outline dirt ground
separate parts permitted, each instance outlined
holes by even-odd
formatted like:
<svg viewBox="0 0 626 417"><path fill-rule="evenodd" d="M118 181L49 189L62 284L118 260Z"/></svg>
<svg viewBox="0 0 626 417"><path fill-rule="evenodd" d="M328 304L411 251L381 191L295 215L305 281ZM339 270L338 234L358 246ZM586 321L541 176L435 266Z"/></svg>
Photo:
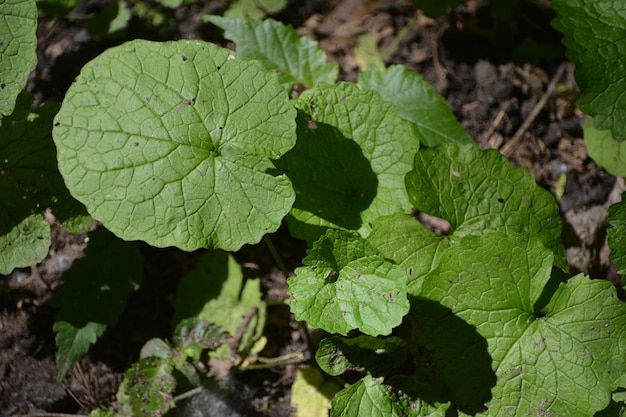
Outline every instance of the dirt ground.
<svg viewBox="0 0 626 417"><path fill-rule="evenodd" d="M582 116L574 105L577 90L573 77L573 65L566 60L559 34L548 25L554 14L544 0L522 1L512 20L494 21L488 3L473 0L437 21L420 15L408 0L295 0L275 18L316 39L334 61L340 62L342 80L356 81L359 69L353 50L360 35L370 32L386 55L385 64L403 64L426 77L448 101L458 119L481 147L498 149L514 163L531 170L539 185L556 194L565 226L563 236L572 272L585 271L595 278L617 280L606 243L606 221L608 204L617 202L625 184L597 166L586 153L582 136ZM0 416L86 414L94 408L105 406L113 399L122 374L137 357L140 347L151 337L168 338L173 294L184 263L181 251L139 245L145 259L145 284L132 297L117 327L109 329L86 357L79 361L61 385L56 384L55 346L52 328L54 311L48 304L54 289L60 285L60 276L83 251L85 235L70 235L61 230L54 230L53 246L47 259L30 269L15 270L10 276L0 276ZM81 16L101 10L108 0L86 0L73 11L71 19L42 18L38 30L39 63L27 86L40 102L50 99L59 101L82 66L105 49L135 37L159 40L178 39L202 39L227 45L216 28L201 22L203 13L220 14L227 4L223 1L202 1L170 11L154 5L172 18L173 26L154 28L135 18L126 37L113 40L90 36ZM261 276L263 289L270 304L266 334L269 342L261 356L272 357L302 351L304 360L284 366L233 374L221 395L247 403L246 410L233 415L265 415L273 417L290 416L290 387L298 367L312 358L310 334L293 319L283 301L287 297L285 277L276 266L266 246L245 247L235 255L248 274ZM283 228L274 236L274 242L291 273L304 256L305 244L291 240Z"/></svg>

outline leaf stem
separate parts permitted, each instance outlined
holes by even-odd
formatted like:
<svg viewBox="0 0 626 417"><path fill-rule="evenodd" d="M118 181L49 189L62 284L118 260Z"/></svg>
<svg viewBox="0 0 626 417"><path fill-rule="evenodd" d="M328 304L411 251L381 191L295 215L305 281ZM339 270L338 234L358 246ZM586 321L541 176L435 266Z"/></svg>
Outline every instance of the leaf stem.
<svg viewBox="0 0 626 417"><path fill-rule="evenodd" d="M263 236L263 238L269 250L277 265L283 274L285 278L289 278L289 274L285 265L277 250L268 234Z"/></svg>

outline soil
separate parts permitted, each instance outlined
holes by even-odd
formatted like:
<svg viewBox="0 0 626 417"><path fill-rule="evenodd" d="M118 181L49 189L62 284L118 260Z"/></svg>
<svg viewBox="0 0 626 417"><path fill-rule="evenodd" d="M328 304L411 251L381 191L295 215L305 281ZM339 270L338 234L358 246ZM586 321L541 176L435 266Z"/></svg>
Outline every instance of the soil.
<svg viewBox="0 0 626 417"><path fill-rule="evenodd" d="M538 184L558 196L564 227L563 236L572 273L583 271L598 279L620 280L608 259L606 223L608 205L619 200L625 184L599 167L587 155L582 137L582 116L573 103L578 92L573 77L573 66L565 57L559 34L548 25L553 15L546 1L519 1L519 8L509 20L494 20L488 2L471 1L436 21L419 14L409 0L291 0L286 10L273 17L316 39L332 59L340 64L342 80L356 81L359 70L354 51L359 35L372 33L382 51L389 51L385 64L403 64L426 78L445 98L462 124L482 148L495 148L534 175ZM144 259L145 282L131 298L117 326L107 330L87 356L79 361L60 385L56 383L55 346L52 326L55 310L48 304L64 270L83 253L86 235L71 235L56 226L49 256L38 265L0 277L0 416L82 414L111 403L123 373L137 357L141 346L152 337L169 338L174 290L190 256L175 249L156 249L139 243ZM46 100L59 101L83 65L107 48L136 37L159 40L180 39L202 39L228 46L216 28L201 22L202 14L220 14L227 5L225 1L201 1L170 10L147 1L147 5L166 14L171 24L152 26L143 19L134 17L125 36L114 39L93 36L87 31L88 15L103 10L109 0L86 0L64 18L41 17L39 26L38 65L27 85L39 104ZM285 277L264 244L244 248L234 255L249 276L259 276L268 302L267 346L261 355L269 358L301 351L303 359L284 366L231 373L218 390L231 415L265 415L273 417L290 416L290 387L299 366L310 364L313 351L310 330L296 322L283 302L287 297ZM291 275L305 255L305 244L293 241L283 227L272 238ZM245 411L238 408L244 399ZM204 394L212 403L212 393Z"/></svg>

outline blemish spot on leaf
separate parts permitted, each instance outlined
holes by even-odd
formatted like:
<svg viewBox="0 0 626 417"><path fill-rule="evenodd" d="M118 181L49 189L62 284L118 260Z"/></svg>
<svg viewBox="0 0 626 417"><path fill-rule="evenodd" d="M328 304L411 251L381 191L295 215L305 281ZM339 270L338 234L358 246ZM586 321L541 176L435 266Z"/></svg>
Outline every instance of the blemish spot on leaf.
<svg viewBox="0 0 626 417"><path fill-rule="evenodd" d="M308 125L309 129L315 130L316 128L317 130L317 125L314 120L313 121L312 119L308 121Z"/></svg>
<svg viewBox="0 0 626 417"><path fill-rule="evenodd" d="M458 178L459 176L460 178L460 172L456 170L454 170L453 172L452 170L452 175Z"/></svg>
<svg viewBox="0 0 626 417"><path fill-rule="evenodd" d="M188 59L188 57L184 55L181 55L181 57L183 61L187 61Z"/></svg>
<svg viewBox="0 0 626 417"><path fill-rule="evenodd" d="M502 204L506 201L502 198L498 198L497 201Z"/></svg>

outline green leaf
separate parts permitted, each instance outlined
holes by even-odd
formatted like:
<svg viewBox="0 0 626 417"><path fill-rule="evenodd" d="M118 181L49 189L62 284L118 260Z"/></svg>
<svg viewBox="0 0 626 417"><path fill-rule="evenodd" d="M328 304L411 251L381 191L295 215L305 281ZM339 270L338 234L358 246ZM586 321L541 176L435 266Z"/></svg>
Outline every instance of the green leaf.
<svg viewBox="0 0 626 417"><path fill-rule="evenodd" d="M393 328L400 324L404 315L408 312L409 304L406 295L406 276L400 268L383 258L364 240L350 232L329 229L312 247L303 261L304 266L295 270L295 277L288 278L289 292L293 297L290 306L297 320L305 320L311 326L323 329L330 333L346 334L353 329L358 329L369 335L389 334Z"/></svg>
<svg viewBox="0 0 626 417"><path fill-rule="evenodd" d="M610 130L616 140L623 141L626 137L626 97L623 93L626 89L626 3L619 0L555 0L550 3L557 13L557 17L553 21L553 26L563 33L563 42L567 48L567 56L576 64L575 75L576 81L582 92L576 102L581 110L594 118L596 127L601 130Z"/></svg>
<svg viewBox="0 0 626 417"><path fill-rule="evenodd" d="M71 369L75 362L88 352L90 348L104 332L108 326L104 323L92 322L88 322L78 326L66 321L56 321L53 325L53 330L55 334L55 341L58 349L57 356L57 383L61 383L67 372Z"/></svg>
<svg viewBox="0 0 626 417"><path fill-rule="evenodd" d="M310 88L323 82L334 83L338 75L338 63L327 63L326 53L310 38L305 36L299 37L296 31L292 28L272 19L255 20L230 19L217 16L206 16L205 20L211 22L225 31L224 36L237 44L237 53L241 56L258 60L266 69L278 72L279 81L289 91L298 83Z"/></svg>
<svg viewBox="0 0 626 417"><path fill-rule="evenodd" d="M123 416L161 416L174 407L173 393L176 383L173 373L174 368L170 360L157 357L147 357L136 362L124 373L124 377L117 394L117 399L123 410Z"/></svg>
<svg viewBox="0 0 626 417"><path fill-rule="evenodd" d="M611 262L617 266L617 273L622 275L626 274L626 193L622 193L621 200L619 203L614 204L609 207L609 212L607 233L611 250L610 258Z"/></svg>
<svg viewBox="0 0 626 417"><path fill-rule="evenodd" d="M412 290L414 280L418 280L438 265L439 254L441 250L449 245L449 239L429 230L425 227L414 217L403 213L398 213L380 218L373 223L372 232L367 236L367 241L378 250L385 258L392 259L406 272L408 279L409 291L413 293L420 293L416 290Z"/></svg>
<svg viewBox="0 0 626 417"><path fill-rule="evenodd" d="M291 407L296 410L294 417L328 417L328 413L330 409L330 401L340 389L338 385L332 382L324 380L323 376L319 370L315 368L304 368L298 370L296 377L291 389Z"/></svg>
<svg viewBox="0 0 626 417"><path fill-rule="evenodd" d="M412 400L403 395L392 392L387 385L382 384L380 380L368 375L356 383L336 394L332 401L331 417L416 417L420 416L445 417L447 405L439 406L431 406L419 400Z"/></svg>
<svg viewBox="0 0 626 417"><path fill-rule="evenodd" d="M35 67L37 62L36 50L37 42L36 34L37 22L37 8L34 0L0 0L0 58L0 115L9 115L13 112L17 97L20 92L25 86L28 76Z"/></svg>
<svg viewBox="0 0 626 417"><path fill-rule="evenodd" d="M174 245L187 251L203 247L236 250L246 243L257 243L264 234L276 230L291 207L295 197L289 179L284 176L275 177L265 172L271 167L270 158L278 158L295 144L295 110L275 77L252 61L234 57L230 51L202 41L156 42L136 40L108 50L84 66L78 78L68 91L55 123L53 134L58 150L59 167L72 194L87 206L88 212L125 241L139 239L158 247Z"/></svg>
<svg viewBox="0 0 626 417"><path fill-rule="evenodd" d="M45 220L43 215L39 214L35 214L26 218L7 233L0 236L0 274L7 275L15 268L27 267L36 264L46 257L49 248L51 244L51 235L50 226Z"/></svg>
<svg viewBox="0 0 626 417"><path fill-rule="evenodd" d="M452 142L463 144L473 143L472 139L457 120L443 97L437 93L433 85L424 80L422 76L409 70L406 66L396 65L382 71L373 68L359 75L358 85L366 89L377 91L387 101L394 105L401 117L412 122L417 126L418 136L421 142L427 146L434 146L441 143Z"/></svg>
<svg viewBox="0 0 626 417"><path fill-rule="evenodd" d="M572 278L552 293L545 294L549 282L553 255L540 242L497 233L480 237L468 236L442 254L439 267L426 278L422 288L422 296L441 303L457 316L473 326L487 342L497 380L486 416L517 415L550 415L587 416L606 407L626 368L624 329L626 325L626 305L617 298L614 287L608 281L592 281L581 275ZM450 322L432 316L432 309L415 304L414 314L425 322L431 321L430 332L416 331L416 340L428 340L439 332L456 332ZM468 355L463 361L470 364L476 360ZM541 300L547 296L551 300L546 304Z"/></svg>
<svg viewBox="0 0 626 417"><path fill-rule="evenodd" d="M609 172L614 175L619 176L626 176L626 141L619 142L614 139L610 130L600 130L595 127L593 118L587 117L584 122L583 131L585 144L590 157Z"/></svg>
<svg viewBox="0 0 626 417"><path fill-rule="evenodd" d="M288 1L286 0L231 0L228 9L225 11L224 15L229 18L242 18L258 20L262 20L265 16L277 13L281 11L287 7Z"/></svg>
<svg viewBox="0 0 626 417"><path fill-rule="evenodd" d="M185 349L189 348L194 349L213 349L225 343L224 330L218 325L209 323L206 319L192 317L181 321L176 327L174 331L173 338L174 342L177 347Z"/></svg>
<svg viewBox="0 0 626 417"><path fill-rule="evenodd" d="M50 233L49 226L44 220L41 214L49 207L60 222L67 222L84 212L84 208L70 196L58 171L56 164L56 153L50 133L54 114L59 110L55 103L45 103L34 111L30 111L33 99L29 93L23 92L18 97L13 113L9 116L1 117L0 136L0 190L3 200L0 211L0 263L3 273L9 273L13 268L33 265L40 261L47 255L50 244Z"/></svg>
<svg viewBox="0 0 626 417"><path fill-rule="evenodd" d="M244 354L248 353L262 336L265 322L265 304L262 300L262 294L260 288L260 279L249 279L244 283L242 270L232 256L224 252L214 251L205 254L200 258L197 265L186 275L179 282L175 307L174 322L177 323L183 319L195 318L220 327L232 336L237 335L241 325L246 326L238 347L238 352Z"/></svg>
<svg viewBox="0 0 626 417"><path fill-rule="evenodd" d="M401 365L405 360L407 347L405 341L397 337L391 337L383 339L362 335L349 339L334 336L321 341L315 357L320 368L330 375L336 376L348 371L366 372L374 376L383 376L392 369Z"/></svg>
<svg viewBox="0 0 626 417"><path fill-rule="evenodd" d="M381 71L385 71L385 64L382 56L378 49L376 38L370 33L366 33L359 36L357 40L357 43L354 49L354 59L361 71L364 71L371 67Z"/></svg>
<svg viewBox="0 0 626 417"><path fill-rule="evenodd" d="M419 141L414 134L414 125L400 118L391 104L384 101L377 92L363 90L351 83L340 83L336 85L323 85L304 92L296 103L300 110L297 121L298 142L295 147L276 163L277 167L288 175L293 183L297 196L293 209L287 219L292 235L312 242L322 235L325 229L331 227L357 231L363 235L369 232L371 222L380 216L411 209L404 183L404 176L412 167L413 158L419 147Z"/></svg>
<svg viewBox="0 0 626 417"><path fill-rule="evenodd" d="M484 151L473 145L444 144L437 147L424 150L415 155L415 167L405 178L410 201L417 209L430 215L445 219L451 224L452 232L450 239L471 235L478 236L497 231L513 235L526 235L538 239L555 254L555 265L567 269L567 263L561 239L561 221L555 199L549 192L537 186L531 174L525 169L511 165L505 157L495 150Z"/></svg>
<svg viewBox="0 0 626 417"><path fill-rule="evenodd" d="M58 373L57 379L61 380L76 360L88 351L89 345L94 343L107 326L114 326L125 307L127 299L137 287L142 277L141 267L142 259L138 250L133 244L119 240L101 227L89 233L89 243L85 251L86 256L76 261L63 275L64 285L55 292L52 304L60 309L56 315L54 328L56 334Z"/></svg>
<svg viewBox="0 0 626 417"><path fill-rule="evenodd" d="M114 38L123 36L125 34L132 16L132 13L124 1L119 0L108 3L103 7L102 11L92 18L88 20L86 26L90 34L97 36L105 36Z"/></svg>

